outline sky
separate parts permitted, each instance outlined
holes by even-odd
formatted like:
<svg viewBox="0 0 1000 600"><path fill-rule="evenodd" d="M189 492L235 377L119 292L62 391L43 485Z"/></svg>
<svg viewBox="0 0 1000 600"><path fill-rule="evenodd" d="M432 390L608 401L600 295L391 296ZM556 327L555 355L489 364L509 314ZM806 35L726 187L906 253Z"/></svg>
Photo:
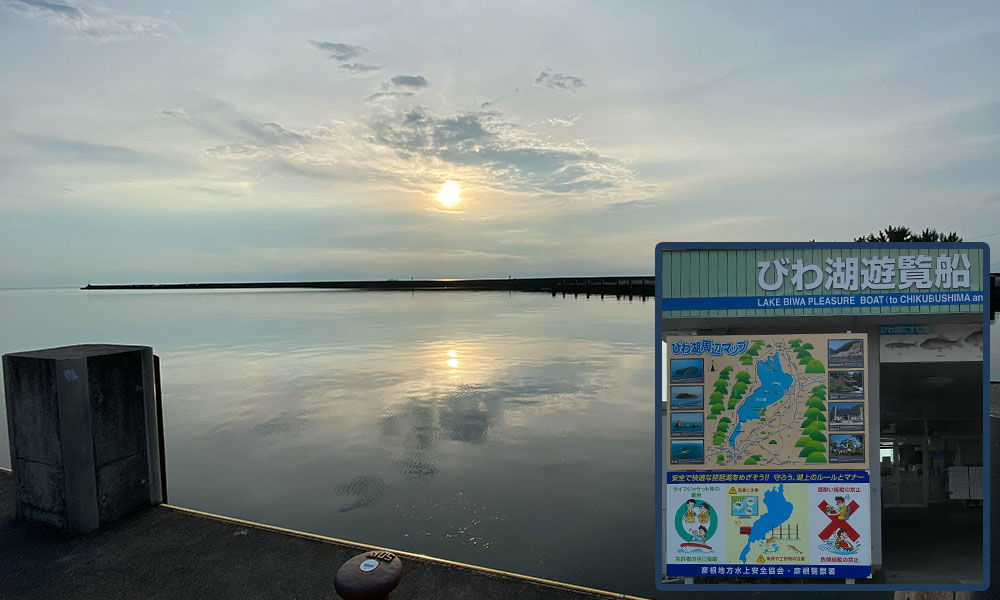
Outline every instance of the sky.
<svg viewBox="0 0 1000 600"><path fill-rule="evenodd" d="M956 231L967 241L1000 242L1000 3L886 3L533 1L529 2L95 2L80 0L0 0L0 287L124 283L651 274L654 245L661 241L846 241L891 224Z"/></svg>

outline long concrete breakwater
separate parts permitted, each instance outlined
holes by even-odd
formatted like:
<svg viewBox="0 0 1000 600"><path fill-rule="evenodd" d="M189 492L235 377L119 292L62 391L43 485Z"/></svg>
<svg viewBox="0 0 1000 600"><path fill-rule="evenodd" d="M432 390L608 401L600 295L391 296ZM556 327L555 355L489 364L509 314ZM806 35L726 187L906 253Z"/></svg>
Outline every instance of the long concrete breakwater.
<svg viewBox="0 0 1000 600"><path fill-rule="evenodd" d="M135 284L89 284L79 289L91 291L114 290L201 290L224 289L344 289L395 291L443 290L545 292L554 295L589 295L647 298L655 294L655 280L653 276L640 275L635 276L581 277L514 278L500 279L456 279L325 281L277 282L213 282L191 283ZM1000 273L993 273L990 278L989 299L989 314L994 315L1000 311Z"/></svg>
<svg viewBox="0 0 1000 600"><path fill-rule="evenodd" d="M214 282L196 283L134 284L87 285L80 288L83 290L95 291L106 290L191 290L236 289L344 289L400 291L435 290L502 291L541 292L556 294L629 296L648 297L654 294L654 277L636 276L592 277L511 278L503 279L451 279L334 281L276 282L254 282L232 283Z"/></svg>

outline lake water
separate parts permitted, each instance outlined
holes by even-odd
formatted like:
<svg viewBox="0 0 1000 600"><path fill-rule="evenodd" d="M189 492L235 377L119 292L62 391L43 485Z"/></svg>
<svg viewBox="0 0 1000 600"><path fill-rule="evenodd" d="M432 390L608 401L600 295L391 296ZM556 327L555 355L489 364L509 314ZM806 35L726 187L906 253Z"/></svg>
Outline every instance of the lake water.
<svg viewBox="0 0 1000 600"><path fill-rule="evenodd" d="M91 292L60 290L0 290L0 353L79 343L149 344L161 358L169 499L173 504L351 540L646 597L667 597L653 587L653 303L485 292L222 291L186 292ZM0 425L0 466L10 467L6 428ZM1000 379L1000 345L993 344L993 379ZM729 597L710 593L699 598Z"/></svg>
<svg viewBox="0 0 1000 600"><path fill-rule="evenodd" d="M740 406L737 413L738 422L729 440L730 446L735 447L744 422L760 418L760 411L778 401L786 395L793 382L793 377L784 371L777 351L770 359L757 361L757 376L760 384Z"/></svg>
<svg viewBox="0 0 1000 600"><path fill-rule="evenodd" d="M0 290L0 353L79 343L149 344L161 358L169 501L175 505L582 585L648 596L653 596L653 303L486 292L357 292L349 291L85 292L77 290ZM6 427L0 427L0 465L10 467Z"/></svg>

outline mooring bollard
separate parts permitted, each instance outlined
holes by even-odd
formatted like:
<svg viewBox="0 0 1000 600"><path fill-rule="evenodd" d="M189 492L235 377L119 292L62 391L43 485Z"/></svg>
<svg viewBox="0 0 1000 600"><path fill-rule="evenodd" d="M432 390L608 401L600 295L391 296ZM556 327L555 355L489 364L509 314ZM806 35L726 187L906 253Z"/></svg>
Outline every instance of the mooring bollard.
<svg viewBox="0 0 1000 600"><path fill-rule="evenodd" d="M338 595L345 600L381 600L397 587L402 577L402 565L400 559L390 552L380 551L373 551L357 555L343 564L335 576L335 589Z"/></svg>

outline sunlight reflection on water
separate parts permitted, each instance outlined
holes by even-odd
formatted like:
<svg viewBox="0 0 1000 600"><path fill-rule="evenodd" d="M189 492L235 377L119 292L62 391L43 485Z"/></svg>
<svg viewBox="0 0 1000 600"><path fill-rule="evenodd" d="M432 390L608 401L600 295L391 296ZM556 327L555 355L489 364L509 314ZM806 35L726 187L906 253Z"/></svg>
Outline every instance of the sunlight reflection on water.
<svg viewBox="0 0 1000 600"><path fill-rule="evenodd" d="M653 545L650 518L652 502L652 306L644 303L554 298L541 294L441 292L405 293L304 291L258 292L83 292L72 290L0 292L5 331L2 352L86 342L150 344L161 358L170 503L238 517L589 586L651 595L652 561L625 559L636 551L647 557ZM0 464L10 464L4 436Z"/></svg>

